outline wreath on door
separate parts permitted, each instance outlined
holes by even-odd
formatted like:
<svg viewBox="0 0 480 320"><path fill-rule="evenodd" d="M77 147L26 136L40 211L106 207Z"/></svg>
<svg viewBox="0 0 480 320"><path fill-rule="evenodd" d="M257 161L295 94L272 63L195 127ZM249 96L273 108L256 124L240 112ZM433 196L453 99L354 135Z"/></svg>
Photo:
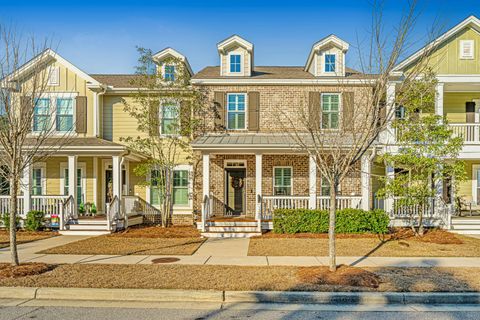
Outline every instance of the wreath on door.
<svg viewBox="0 0 480 320"><path fill-rule="evenodd" d="M233 177L231 181L231 186L235 189L241 189L244 185L244 179L240 177Z"/></svg>

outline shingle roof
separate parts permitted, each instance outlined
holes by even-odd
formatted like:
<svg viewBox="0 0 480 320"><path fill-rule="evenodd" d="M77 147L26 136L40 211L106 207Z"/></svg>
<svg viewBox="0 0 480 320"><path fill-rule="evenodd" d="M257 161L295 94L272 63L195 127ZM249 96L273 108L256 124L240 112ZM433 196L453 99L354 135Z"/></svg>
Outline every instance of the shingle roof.
<svg viewBox="0 0 480 320"><path fill-rule="evenodd" d="M106 85L111 86L118 88L134 88L137 86L132 82L134 81L140 77L141 77L141 75L133 74L90 74L91 78L92 77L101 83Z"/></svg>
<svg viewBox="0 0 480 320"><path fill-rule="evenodd" d="M53 137L45 139L42 144L44 146L54 146L77 147L114 147L119 148L126 149L126 146L110 141L99 138L93 137L86 137L84 138L70 137L67 136L63 138L55 138ZM32 138L26 139L26 145L33 144L37 143L36 139Z"/></svg>
<svg viewBox="0 0 480 320"><path fill-rule="evenodd" d="M315 79L316 77L310 73L304 70L304 66L255 66L251 77L234 77L220 76L220 66L210 66L203 69L194 75L192 79L224 79L239 78L262 79ZM371 78L377 76L375 75L365 74L347 67L346 68L346 74L345 78L352 79ZM332 76L331 78L344 78L342 77Z"/></svg>

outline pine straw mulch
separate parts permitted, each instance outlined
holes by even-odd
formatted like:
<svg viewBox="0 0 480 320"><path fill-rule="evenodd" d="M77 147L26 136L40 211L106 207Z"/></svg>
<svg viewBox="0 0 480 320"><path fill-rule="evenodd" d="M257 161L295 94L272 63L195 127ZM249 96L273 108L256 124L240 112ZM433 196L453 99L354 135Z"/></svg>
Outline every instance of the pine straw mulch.
<svg viewBox="0 0 480 320"><path fill-rule="evenodd" d="M44 254L74 254L97 255L192 255L201 245L206 240L200 237L200 233L194 227L173 227L165 228L157 226L151 226L147 227L140 227L130 228L125 231L107 235L93 237L38 252Z"/></svg>
<svg viewBox="0 0 480 320"><path fill-rule="evenodd" d="M56 266L44 273L16 278L0 278L0 286L55 287L110 288L129 288L219 290L260 290L293 291L385 291L455 292L480 291L480 268L368 268L340 267L336 274L332 274L324 267L258 266L174 265L140 265L70 264Z"/></svg>
<svg viewBox="0 0 480 320"><path fill-rule="evenodd" d="M17 243L20 244L40 240L50 238L58 235L58 232L48 231L41 231L35 232L31 231L19 230L17 232ZM9 232L6 230L0 230L0 248L9 247Z"/></svg>
<svg viewBox="0 0 480 320"><path fill-rule="evenodd" d="M417 237L409 228L398 228L385 235L363 234L336 234L337 256L358 256L407 257L480 257L480 239L455 234L439 229L427 229L423 237ZM328 256L328 234L276 234L271 231L261 236L251 238L248 254L254 256Z"/></svg>
<svg viewBox="0 0 480 320"><path fill-rule="evenodd" d="M0 280L10 278L19 278L29 276L39 275L51 270L53 270L55 266L44 263L25 263L18 266L13 266L7 263L0 263Z"/></svg>

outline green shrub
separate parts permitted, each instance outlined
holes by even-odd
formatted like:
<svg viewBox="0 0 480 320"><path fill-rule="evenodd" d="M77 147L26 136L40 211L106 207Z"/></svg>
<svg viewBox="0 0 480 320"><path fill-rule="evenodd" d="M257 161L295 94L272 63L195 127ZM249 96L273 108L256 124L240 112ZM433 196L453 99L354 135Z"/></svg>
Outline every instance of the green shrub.
<svg viewBox="0 0 480 320"><path fill-rule="evenodd" d="M25 221L24 228L29 231L36 231L40 230L43 226L45 221L45 217L44 212L40 211L28 211L27 216Z"/></svg>
<svg viewBox="0 0 480 320"><path fill-rule="evenodd" d="M8 230L9 230L10 226L10 214L8 213L4 213L1 218L2 219L3 227ZM16 222L17 230L20 226L20 222L21 220L19 216L17 214L16 218Z"/></svg>
<svg viewBox="0 0 480 320"><path fill-rule="evenodd" d="M324 210L294 209L277 209L274 213L273 225L275 233L286 233L290 234L301 233L328 233L329 215L328 211ZM336 233L365 233L384 234L388 232L389 218L387 214L382 210L376 210L366 211L359 209L345 209L336 211Z"/></svg>

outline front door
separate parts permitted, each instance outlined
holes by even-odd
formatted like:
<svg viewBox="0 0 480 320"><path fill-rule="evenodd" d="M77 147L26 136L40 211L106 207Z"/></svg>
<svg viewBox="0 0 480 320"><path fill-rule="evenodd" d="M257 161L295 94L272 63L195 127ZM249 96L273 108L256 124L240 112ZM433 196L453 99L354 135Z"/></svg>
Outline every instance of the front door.
<svg viewBox="0 0 480 320"><path fill-rule="evenodd" d="M246 194L245 195L246 169L244 168L232 168L230 169L226 169L226 215L231 216L239 216L245 214L245 210Z"/></svg>
<svg viewBox="0 0 480 320"><path fill-rule="evenodd" d="M112 170L108 169L106 170L105 171L105 205L110 204L113 199L113 174Z"/></svg>

